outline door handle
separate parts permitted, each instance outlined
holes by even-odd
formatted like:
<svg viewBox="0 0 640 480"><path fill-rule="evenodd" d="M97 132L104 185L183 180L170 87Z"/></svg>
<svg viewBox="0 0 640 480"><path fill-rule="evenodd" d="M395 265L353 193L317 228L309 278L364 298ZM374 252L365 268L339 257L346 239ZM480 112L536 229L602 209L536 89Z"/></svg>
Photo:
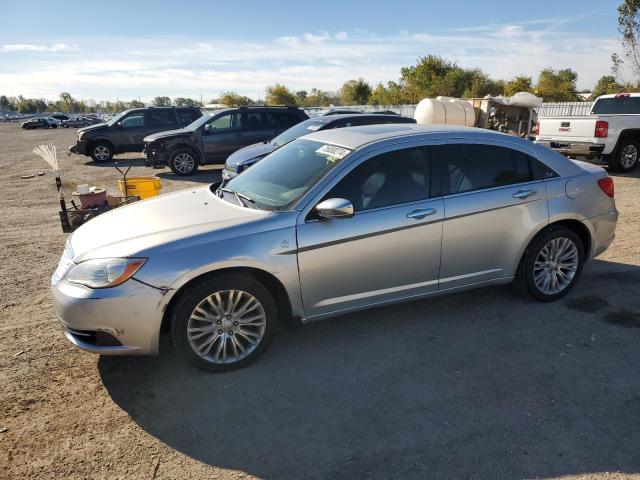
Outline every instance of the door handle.
<svg viewBox="0 0 640 480"><path fill-rule="evenodd" d="M532 196L537 194L537 190L520 190L512 194L512 197L518 199L525 199Z"/></svg>
<svg viewBox="0 0 640 480"><path fill-rule="evenodd" d="M417 219L421 219L427 216L434 215L438 211L434 208L429 208L427 209L417 209L411 212L406 215L407 218Z"/></svg>

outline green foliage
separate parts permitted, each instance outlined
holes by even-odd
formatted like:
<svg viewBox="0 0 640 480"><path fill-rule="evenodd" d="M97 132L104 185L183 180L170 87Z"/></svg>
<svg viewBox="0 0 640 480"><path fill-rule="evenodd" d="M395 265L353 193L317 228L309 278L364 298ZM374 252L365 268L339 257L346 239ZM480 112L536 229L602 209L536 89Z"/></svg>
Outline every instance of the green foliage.
<svg viewBox="0 0 640 480"><path fill-rule="evenodd" d="M404 87L402 84L391 81L388 82L386 87L380 82L373 91L369 99L369 104L374 105L386 106L387 105L397 105L410 103Z"/></svg>
<svg viewBox="0 0 640 480"><path fill-rule="evenodd" d="M253 100L248 97L239 95L239 94L233 91L229 91L225 92L222 92L220 97L217 102L222 104L226 106L232 107L249 106L255 103Z"/></svg>
<svg viewBox="0 0 640 480"><path fill-rule="evenodd" d="M542 97L547 102L575 101L579 100L576 87L577 77L577 73L569 69L565 69L556 71L551 68L545 68L540 73L536 89L537 95Z"/></svg>
<svg viewBox="0 0 640 480"><path fill-rule="evenodd" d="M619 93L625 90L625 86L620 84L616 81L615 77L611 75L604 75L599 79L594 88L593 93L594 98L601 95L616 93Z"/></svg>
<svg viewBox="0 0 640 480"><path fill-rule="evenodd" d="M153 103L152 101L153 106L163 107L164 106L171 106L171 100L169 97L165 96L158 96L154 98Z"/></svg>
<svg viewBox="0 0 640 480"><path fill-rule="evenodd" d="M631 62L636 75L640 75L640 0L624 0L618 7L618 29L622 36L622 43L625 50L625 55ZM614 70L619 72L622 62L621 58L614 54L612 58L614 65Z"/></svg>
<svg viewBox="0 0 640 480"><path fill-rule="evenodd" d="M201 106L200 102L190 98L178 97L174 99L174 104L179 107L197 107Z"/></svg>
<svg viewBox="0 0 640 480"><path fill-rule="evenodd" d="M516 76L515 78L505 83L504 94L507 96L512 96L519 92L526 92L533 93L532 78L527 76Z"/></svg>
<svg viewBox="0 0 640 480"><path fill-rule="evenodd" d="M372 93L371 87L364 79L360 78L357 80L350 80L344 83L340 91L340 97L342 105L363 105L367 103Z"/></svg>
<svg viewBox="0 0 640 480"><path fill-rule="evenodd" d="M297 105L296 97L287 87L281 84L276 83L276 84L266 87L266 105L283 105L292 106Z"/></svg>

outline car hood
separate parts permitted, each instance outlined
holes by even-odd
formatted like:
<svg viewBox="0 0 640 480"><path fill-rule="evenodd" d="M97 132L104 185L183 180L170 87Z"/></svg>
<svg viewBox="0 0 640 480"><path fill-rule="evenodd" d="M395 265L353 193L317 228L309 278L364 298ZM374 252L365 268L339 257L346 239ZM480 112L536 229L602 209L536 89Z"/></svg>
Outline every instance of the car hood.
<svg viewBox="0 0 640 480"><path fill-rule="evenodd" d="M105 123L100 123L78 129L77 132L78 134L87 132L92 131L102 130L108 128L108 125Z"/></svg>
<svg viewBox="0 0 640 480"><path fill-rule="evenodd" d="M271 212L238 206L219 198L206 186L165 194L112 210L92 219L75 231L70 239L74 262L95 258L121 257L142 255L155 247L186 238L204 234L213 235L220 234L227 228L264 219Z"/></svg>
<svg viewBox="0 0 640 480"><path fill-rule="evenodd" d="M262 142L262 143L253 144L238 150L228 157L225 163L229 166L236 166L254 161L265 156L274 151L277 147L271 143Z"/></svg>
<svg viewBox="0 0 640 480"><path fill-rule="evenodd" d="M174 129L176 130L171 130L155 133L144 138L144 141L148 143L155 141L159 139L187 134L190 132L183 129Z"/></svg>

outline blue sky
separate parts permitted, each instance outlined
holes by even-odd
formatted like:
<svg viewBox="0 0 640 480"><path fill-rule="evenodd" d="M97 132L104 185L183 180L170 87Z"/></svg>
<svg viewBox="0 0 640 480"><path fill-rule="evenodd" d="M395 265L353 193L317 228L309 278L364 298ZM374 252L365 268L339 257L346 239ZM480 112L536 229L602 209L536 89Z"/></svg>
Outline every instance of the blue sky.
<svg viewBox="0 0 640 480"><path fill-rule="evenodd" d="M0 24L0 94L54 98L62 90L81 98L108 99L152 98L157 95L203 97L205 101L228 89L256 98L264 95L264 87L279 81L294 89L338 89L346 79L362 77L374 84L398 79L401 67L415 63L418 57L431 53L440 54L466 67L478 67L497 78L510 78L520 73L535 76L542 67L572 68L579 73L579 88L590 88L601 75L609 73L611 52L620 51L617 30L616 0L536 0L532 2L498 1L332 1L195 1L191 2L135 1L23 1L3 0Z"/></svg>

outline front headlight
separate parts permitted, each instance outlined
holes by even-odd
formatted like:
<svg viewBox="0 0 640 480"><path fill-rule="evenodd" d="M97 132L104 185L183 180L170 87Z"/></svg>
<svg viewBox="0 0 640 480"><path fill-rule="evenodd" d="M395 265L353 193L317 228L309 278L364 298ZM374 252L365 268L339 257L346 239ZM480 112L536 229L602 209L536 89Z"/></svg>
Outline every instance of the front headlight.
<svg viewBox="0 0 640 480"><path fill-rule="evenodd" d="M147 259L139 258L109 258L105 259L97 259L84 261L74 266L67 275L66 280L71 283L81 284L90 288L107 288L114 287L123 283L134 275L145 263Z"/></svg>
<svg viewBox="0 0 640 480"><path fill-rule="evenodd" d="M85 133L84 130L83 132L79 132L78 135L78 141L81 141Z"/></svg>

